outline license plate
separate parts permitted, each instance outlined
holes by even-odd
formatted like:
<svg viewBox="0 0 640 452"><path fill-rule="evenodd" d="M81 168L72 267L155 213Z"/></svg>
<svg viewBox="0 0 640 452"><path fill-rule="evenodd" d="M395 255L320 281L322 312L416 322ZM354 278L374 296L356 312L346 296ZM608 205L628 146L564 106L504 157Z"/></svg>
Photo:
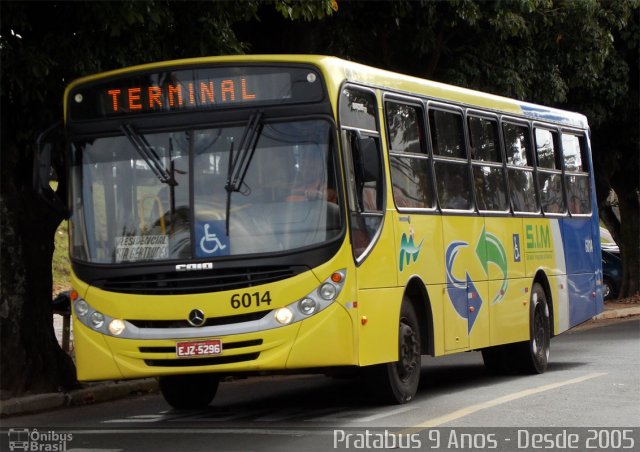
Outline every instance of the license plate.
<svg viewBox="0 0 640 452"><path fill-rule="evenodd" d="M216 340L180 342L176 343L176 356L179 358L218 355L222 353L222 344L220 339L214 339Z"/></svg>

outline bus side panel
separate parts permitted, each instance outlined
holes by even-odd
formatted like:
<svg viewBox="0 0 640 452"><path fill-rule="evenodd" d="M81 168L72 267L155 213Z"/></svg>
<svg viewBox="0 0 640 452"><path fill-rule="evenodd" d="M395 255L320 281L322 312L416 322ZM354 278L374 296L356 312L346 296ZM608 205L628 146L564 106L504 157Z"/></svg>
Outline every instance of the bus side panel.
<svg viewBox="0 0 640 452"><path fill-rule="evenodd" d="M359 346L359 365L363 366L387 362L398 361L398 334L400 314L400 309L404 288L403 287L389 288L362 290L358 291L358 314L361 318L358 342Z"/></svg>
<svg viewBox="0 0 640 452"><path fill-rule="evenodd" d="M560 334L570 328L570 315L569 292L569 287L568 280L566 275L560 275L556 276L549 276L548 279L551 291L551 296L553 304L554 322L553 329L554 335Z"/></svg>
<svg viewBox="0 0 640 452"><path fill-rule="evenodd" d="M591 218L585 219L573 218L562 220L562 231L567 270L567 275L569 287L569 297L570 311L569 326L572 327L585 321L597 314L596 297L595 259Z"/></svg>
<svg viewBox="0 0 640 452"><path fill-rule="evenodd" d="M524 241L522 231L522 218L500 217L485 217L485 240L487 243L487 263L488 279L496 281L504 281L509 279L525 277ZM499 293L489 293L492 300L500 295Z"/></svg>
<svg viewBox="0 0 640 452"><path fill-rule="evenodd" d="M427 286L427 290L432 312L434 333L433 338L434 342L433 346L434 350L434 356L440 356L445 354L444 340L445 336L444 311L444 304L449 302L446 298L446 291L444 285L439 284L435 285Z"/></svg>
<svg viewBox="0 0 640 452"><path fill-rule="evenodd" d="M562 271L561 262L558 262L556 254L556 248L562 248L562 241L556 242L556 236L553 232L554 228L551 220L544 218L525 218L523 221L523 232L526 267L526 276L533 279L538 271L542 269L548 277L549 274L560 274Z"/></svg>
<svg viewBox="0 0 640 452"><path fill-rule="evenodd" d="M489 280L488 289L488 302L490 309L490 345L496 345L520 341L528 339L528 323L529 319L528 304L522 305L527 298L527 290L530 285L530 279L525 278L525 269L523 226L523 218L501 217L486 217L484 237L486 252L486 266Z"/></svg>
<svg viewBox="0 0 640 452"><path fill-rule="evenodd" d="M551 301L553 306L554 320L553 330L556 335L570 328L570 310L566 261L565 256L561 221L553 218L550 222L553 246L553 250L555 257L555 268L549 270L548 276L551 292Z"/></svg>
<svg viewBox="0 0 640 452"><path fill-rule="evenodd" d="M388 212L379 236L371 252L357 269L357 283L359 288L364 289L369 289L383 287L392 287L398 285L398 274L395 270L397 267L397 263L395 249L395 240L394 236L395 226L393 222L393 216Z"/></svg>
<svg viewBox="0 0 640 452"><path fill-rule="evenodd" d="M595 260L591 219L581 219L574 218L562 220L562 227L564 248L566 259L567 273L572 274L589 273L593 274L595 270Z"/></svg>
<svg viewBox="0 0 640 452"><path fill-rule="evenodd" d="M313 316L303 321L288 358L286 367L289 369L326 366L328 362L332 365L355 365L354 348L347 345L353 344L353 326L348 311L341 305L335 302L321 315Z"/></svg>
<svg viewBox="0 0 640 452"><path fill-rule="evenodd" d="M517 278L509 280L507 296L502 300L491 305L490 318L491 330L490 328L491 345L498 345L528 340L529 336L529 290L531 283L530 278ZM501 290L502 281L489 281L489 292L493 293Z"/></svg>
<svg viewBox="0 0 640 452"><path fill-rule="evenodd" d="M578 274L569 276L570 321L570 328L590 319L597 314L595 299L595 274Z"/></svg>
<svg viewBox="0 0 640 452"><path fill-rule="evenodd" d="M442 218L438 215L410 214L394 212L392 217L396 230L396 240L397 260L395 268L399 269L398 278L398 285L404 287L412 276L418 276L426 285L441 284L445 282L444 257L442 241Z"/></svg>
<svg viewBox="0 0 640 452"><path fill-rule="evenodd" d="M469 346L472 350L490 346L490 310L489 301L487 300L488 286L488 281L476 281L473 287L468 288L467 296L468 298L468 306L470 311L470 315L477 315L469 332ZM481 296L484 301L480 306L478 303Z"/></svg>
<svg viewBox="0 0 640 452"><path fill-rule="evenodd" d="M393 219L396 229L396 249L398 276L398 285L405 288L411 278L417 277L425 284L431 309L434 332L434 356L444 355L444 334L445 324L443 311L446 295L446 291L444 287L445 275L445 268L442 238L442 217L438 215L407 213L394 211Z"/></svg>
<svg viewBox="0 0 640 452"><path fill-rule="evenodd" d="M114 356L103 335L91 330L80 322L73 315L74 349L77 366L77 377L79 381L88 381L101 380L120 379L125 378L116 362Z"/></svg>
<svg viewBox="0 0 640 452"><path fill-rule="evenodd" d="M487 300L487 263L484 218L476 216L443 215L442 220L442 232L444 251L444 261L446 282L444 311L445 331L445 351L468 349L472 343L478 347L489 345L489 300Z"/></svg>

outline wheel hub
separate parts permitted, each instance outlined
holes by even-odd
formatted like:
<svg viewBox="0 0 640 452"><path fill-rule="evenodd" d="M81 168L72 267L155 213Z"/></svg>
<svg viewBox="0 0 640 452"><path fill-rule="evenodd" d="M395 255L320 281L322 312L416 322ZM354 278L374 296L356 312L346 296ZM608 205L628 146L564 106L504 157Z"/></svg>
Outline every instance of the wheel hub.
<svg viewBox="0 0 640 452"><path fill-rule="evenodd" d="M415 372L417 371L420 354L420 347L415 333L409 325L401 324L400 329L400 346L399 351L398 374L401 379L405 381Z"/></svg>

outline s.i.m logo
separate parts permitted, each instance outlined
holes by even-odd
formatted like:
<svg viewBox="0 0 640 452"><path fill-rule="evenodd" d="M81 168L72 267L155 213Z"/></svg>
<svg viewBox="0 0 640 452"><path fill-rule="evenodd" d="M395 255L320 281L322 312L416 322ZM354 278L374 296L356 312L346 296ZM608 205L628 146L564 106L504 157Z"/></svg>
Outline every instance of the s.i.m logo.
<svg viewBox="0 0 640 452"><path fill-rule="evenodd" d="M553 258L553 245L551 237L550 228L548 224L525 224L525 242L526 256L527 260L543 260Z"/></svg>

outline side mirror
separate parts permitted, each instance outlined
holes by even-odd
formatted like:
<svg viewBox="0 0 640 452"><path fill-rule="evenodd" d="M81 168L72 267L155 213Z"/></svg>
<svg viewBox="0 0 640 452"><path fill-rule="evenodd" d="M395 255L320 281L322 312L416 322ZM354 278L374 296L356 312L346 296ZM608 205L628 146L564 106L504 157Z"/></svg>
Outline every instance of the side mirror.
<svg viewBox="0 0 640 452"><path fill-rule="evenodd" d="M62 135L62 123L58 122L38 136L36 143L36 150L33 163L33 186L34 190L42 200L55 210L61 213L65 218L69 218L69 211L66 200L60 197L58 193L51 188L50 183L56 167L56 159L63 162L64 154L64 141ZM58 166L59 170L63 165Z"/></svg>
<svg viewBox="0 0 640 452"><path fill-rule="evenodd" d="M354 158L356 167L355 169L359 182L363 184L369 182L379 181L381 177L380 173L381 169L379 142L376 138L362 135L357 130L352 137L352 146L354 153Z"/></svg>

